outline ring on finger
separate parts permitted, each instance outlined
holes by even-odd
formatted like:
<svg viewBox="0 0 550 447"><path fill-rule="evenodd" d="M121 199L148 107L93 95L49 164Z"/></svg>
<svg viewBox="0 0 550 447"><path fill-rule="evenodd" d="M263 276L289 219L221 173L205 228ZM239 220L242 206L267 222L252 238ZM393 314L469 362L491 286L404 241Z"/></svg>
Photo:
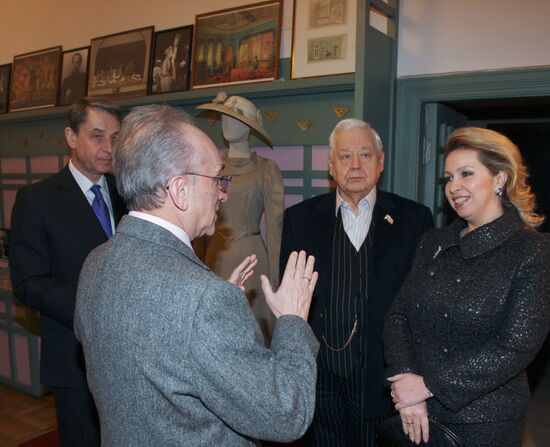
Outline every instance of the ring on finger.
<svg viewBox="0 0 550 447"><path fill-rule="evenodd" d="M307 276L303 276L303 279L305 279L309 281L311 281L312 278Z"/></svg>
<svg viewBox="0 0 550 447"><path fill-rule="evenodd" d="M393 390L390 392L391 397L394 398L395 398L395 396Z"/></svg>

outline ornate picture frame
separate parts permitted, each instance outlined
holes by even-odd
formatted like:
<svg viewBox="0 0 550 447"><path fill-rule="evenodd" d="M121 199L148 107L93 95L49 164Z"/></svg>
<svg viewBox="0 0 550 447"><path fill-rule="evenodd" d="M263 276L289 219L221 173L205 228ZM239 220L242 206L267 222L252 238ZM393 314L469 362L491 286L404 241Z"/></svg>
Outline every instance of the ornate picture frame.
<svg viewBox="0 0 550 447"><path fill-rule="evenodd" d="M357 0L294 0L291 78L295 79L355 72L356 16Z"/></svg>
<svg viewBox="0 0 550 447"><path fill-rule="evenodd" d="M91 39L90 54L90 65L88 81L88 95L92 97L111 98L120 98L146 95L150 70L150 60L154 30L154 26L146 27Z"/></svg>
<svg viewBox="0 0 550 447"><path fill-rule="evenodd" d="M13 61L10 84L9 98L8 103L10 112L34 109L48 107L52 107L56 105L58 96L62 46L58 46L15 56Z"/></svg>
<svg viewBox="0 0 550 447"><path fill-rule="evenodd" d="M0 65L0 114L7 113L8 109L8 103L10 83L11 68L12 64L8 64Z"/></svg>
<svg viewBox="0 0 550 447"><path fill-rule="evenodd" d="M192 85L194 89L217 86L275 80L278 75L279 53L281 34L282 6L281 0L273 0L202 14L196 16L193 52L193 78Z"/></svg>

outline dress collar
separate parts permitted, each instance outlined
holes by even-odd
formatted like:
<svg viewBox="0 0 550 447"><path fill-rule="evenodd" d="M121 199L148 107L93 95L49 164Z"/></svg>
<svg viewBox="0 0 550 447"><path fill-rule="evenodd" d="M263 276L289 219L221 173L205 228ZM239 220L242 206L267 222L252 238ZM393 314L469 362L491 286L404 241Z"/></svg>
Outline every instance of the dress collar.
<svg viewBox="0 0 550 447"><path fill-rule="evenodd" d="M461 231L468 225L463 219L457 218L450 226L445 229L441 243L441 251L445 251L452 246L459 246L463 259L469 259L486 253L501 245L509 239L519 230L525 227L515 207L506 204L503 214L495 220L472 231L460 238Z"/></svg>
<svg viewBox="0 0 550 447"><path fill-rule="evenodd" d="M231 175L235 176L247 174L256 170L258 167L260 160L257 155L256 152L252 152L250 158L228 157L228 152L226 151L222 157L222 161L224 165L223 174L226 175Z"/></svg>

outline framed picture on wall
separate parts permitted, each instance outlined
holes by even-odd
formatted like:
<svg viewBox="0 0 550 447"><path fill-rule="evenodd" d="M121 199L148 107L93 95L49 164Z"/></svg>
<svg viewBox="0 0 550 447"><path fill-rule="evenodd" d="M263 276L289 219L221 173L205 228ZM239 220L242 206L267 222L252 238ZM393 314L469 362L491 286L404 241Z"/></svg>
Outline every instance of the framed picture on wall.
<svg viewBox="0 0 550 447"><path fill-rule="evenodd" d="M87 80L89 57L89 46L65 51L64 50L62 60L61 81L59 101L59 105L68 105L86 96L87 92Z"/></svg>
<svg viewBox="0 0 550 447"><path fill-rule="evenodd" d="M57 101L59 85L59 78L61 58L61 46L56 46L51 48L15 56L14 58L10 83L9 104L9 112L55 106Z"/></svg>
<svg viewBox="0 0 550 447"><path fill-rule="evenodd" d="M282 4L280 0L274 0L198 15L195 22L195 35L193 51L193 88L199 88L262 81L276 80L278 72Z"/></svg>
<svg viewBox="0 0 550 447"><path fill-rule="evenodd" d="M150 59L154 27L151 26L92 39L90 49L90 66L88 80L88 95L92 97L116 98L145 95L147 91L148 80L150 71Z"/></svg>
<svg viewBox="0 0 550 447"><path fill-rule="evenodd" d="M294 0L294 15L293 26L291 78L294 79L355 72L356 9L357 5L357 0Z"/></svg>
<svg viewBox="0 0 550 447"><path fill-rule="evenodd" d="M191 60L191 54L193 31L193 25L189 25L182 27L160 31L155 33L153 55L151 63L150 85L149 90L150 94L162 93L189 90L189 79Z"/></svg>
<svg viewBox="0 0 550 447"><path fill-rule="evenodd" d="M11 64L7 64L3 65L0 65L0 113L6 113L8 110L8 99L11 69Z"/></svg>

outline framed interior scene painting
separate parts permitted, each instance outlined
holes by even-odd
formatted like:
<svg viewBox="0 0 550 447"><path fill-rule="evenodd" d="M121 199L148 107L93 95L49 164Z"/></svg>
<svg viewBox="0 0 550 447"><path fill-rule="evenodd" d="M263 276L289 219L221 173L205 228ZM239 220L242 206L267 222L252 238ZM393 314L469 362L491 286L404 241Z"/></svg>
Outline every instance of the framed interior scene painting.
<svg viewBox="0 0 550 447"><path fill-rule="evenodd" d="M356 8L357 4L356 0L294 0L294 13L291 78L293 79L355 72Z"/></svg>
<svg viewBox="0 0 550 447"><path fill-rule="evenodd" d="M69 50L63 52L61 75L61 82L59 100L59 105L69 105L78 100L86 96L87 90L87 74L89 58L89 46L85 47Z"/></svg>
<svg viewBox="0 0 550 447"><path fill-rule="evenodd" d="M223 10L196 16L195 27L195 37L193 51L193 88L199 88L242 83L273 80L277 78L278 69L282 4L280 0L275 0Z"/></svg>
<svg viewBox="0 0 550 447"><path fill-rule="evenodd" d="M4 65L0 65L0 113L6 113L8 110L8 103L9 85L11 70L11 64L6 64Z"/></svg>
<svg viewBox="0 0 550 447"><path fill-rule="evenodd" d="M182 27L160 31L155 33L154 46L151 65L150 84L149 93L153 94L189 90L189 79L191 60L191 54L193 30L193 25L189 25Z"/></svg>
<svg viewBox="0 0 550 447"><path fill-rule="evenodd" d="M10 83L9 102L9 112L55 106L57 101L59 85L59 77L61 58L61 46L50 48L30 53L19 55L14 57L12 72Z"/></svg>
<svg viewBox="0 0 550 447"><path fill-rule="evenodd" d="M88 95L92 97L115 98L146 95L150 68L150 59L154 29L152 26L92 39L90 50L90 64L88 84Z"/></svg>

